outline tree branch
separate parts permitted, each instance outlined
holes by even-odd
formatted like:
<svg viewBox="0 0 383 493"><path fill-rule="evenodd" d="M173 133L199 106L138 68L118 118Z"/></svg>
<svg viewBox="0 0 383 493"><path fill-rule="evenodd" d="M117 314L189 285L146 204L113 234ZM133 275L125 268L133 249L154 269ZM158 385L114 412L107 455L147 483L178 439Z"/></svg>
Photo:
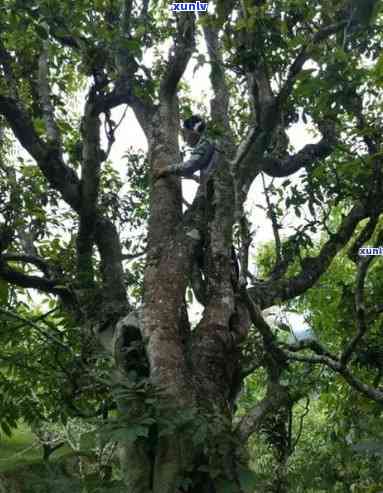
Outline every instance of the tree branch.
<svg viewBox="0 0 383 493"><path fill-rule="evenodd" d="M270 359L266 361L268 368L270 377L272 382L278 382L281 372L285 368L287 359L282 349L278 345L275 337L270 327L263 317L259 308L250 296L249 292L246 288L242 288L241 293L249 311L251 320L254 325L259 331L263 340L263 344L266 352Z"/></svg>
<svg viewBox="0 0 383 493"><path fill-rule="evenodd" d="M22 145L36 161L39 167L51 186L60 192L63 198L75 211L79 212L80 208L80 182L75 171L64 163L57 149L43 142L37 134L34 128L33 123L29 115L22 107L22 103L12 98L0 95L0 113L4 115L13 131L16 137Z"/></svg>
<svg viewBox="0 0 383 493"><path fill-rule="evenodd" d="M370 239L373 234L378 223L379 218L379 214L372 216L367 223L360 233L357 237L347 253L348 257L355 263L357 263L359 259L358 254L359 250L366 241Z"/></svg>
<svg viewBox="0 0 383 493"><path fill-rule="evenodd" d="M176 16L177 28L177 32L173 47L170 51L167 63L167 69L166 74L162 80L160 86L160 93L163 99L171 99L175 92L178 83L183 75L187 65L195 46L195 15L192 13L184 13L180 16Z"/></svg>
<svg viewBox="0 0 383 493"><path fill-rule="evenodd" d="M272 133L280 120L283 105L291 93L294 83L310 53L309 48L339 30L346 23L341 23L327 26L319 30L301 51L290 68L285 84L277 96L273 95L267 72L267 67L264 62L259 63L254 72L249 75L254 87L249 90L255 94L255 105L258 111L257 124L250 127L246 137L239 146L235 160L235 167L240 165L241 177L241 187L248 188L260 169L273 177L282 177L287 176L308 165L314 160L321 159L328 156L332 150L333 138L324 139L313 147L308 145L296 155L284 160L279 160L262 156L270 142ZM261 164L258 168L259 159Z"/></svg>
<svg viewBox="0 0 383 493"><path fill-rule="evenodd" d="M48 142L57 149L61 159L62 158L61 143L61 138L59 129L55 120L54 112L54 108L51 101L51 92L49 82L48 50L47 42L44 42L42 51L39 58L38 85L39 95L47 134Z"/></svg>
<svg viewBox="0 0 383 493"><path fill-rule="evenodd" d="M94 277L92 257L96 217L96 208L98 199L101 163L102 157L100 143L100 120L98 114L93 110L98 97L96 85L94 85L90 88L86 101L84 114L81 125L81 129L83 148L81 165L82 169L81 188L81 202L79 230L77 240L77 268L80 281L83 287L91 287L94 281Z"/></svg>
<svg viewBox="0 0 383 493"><path fill-rule="evenodd" d="M306 396L306 403L305 408L299 419L299 427L298 432L295 439L290 448L291 452L294 452L298 444L302 434L304 418L306 417L310 410L310 398Z"/></svg>
<svg viewBox="0 0 383 493"><path fill-rule="evenodd" d="M246 443L250 436L259 429L264 419L271 413L279 409L284 404L290 402L290 397L286 388L279 384L269 383L266 397L250 410L241 420L237 428L237 430L241 443Z"/></svg>
<svg viewBox="0 0 383 493"><path fill-rule="evenodd" d="M245 138L241 142L237 148L234 160L231 162L233 169L237 169L241 165L242 161L246 158L254 142L258 132L258 127L254 124L250 125Z"/></svg>
<svg viewBox="0 0 383 493"><path fill-rule="evenodd" d="M73 302L73 297L69 289L58 285L57 280L42 278L44 277L32 276L34 275L29 276L9 267L4 261L3 257L0 257L0 278L1 278L20 287L27 288L33 288L43 292L60 296L65 302Z"/></svg>
<svg viewBox="0 0 383 493"><path fill-rule="evenodd" d="M50 277L51 273L51 270L48 263L40 257L29 255L13 253L6 253L2 255L2 259L7 262L12 261L17 262L28 263L33 265L39 269L46 277Z"/></svg>
<svg viewBox="0 0 383 493"><path fill-rule="evenodd" d="M127 302L125 285L124 284L124 273L122 265L122 253L120 239L114 224L108 219L99 217L96 222L95 233L95 239L101 259L101 273L104 285L104 291L107 299L116 305L121 304L126 307Z"/></svg>
<svg viewBox="0 0 383 493"><path fill-rule="evenodd" d="M372 262L377 257L371 256L367 257L362 257L359 262L356 279L355 302L357 333L345 348L340 358L340 362L342 366L346 366L348 363L359 342L367 332L368 328L366 321L364 293L364 285L368 270ZM376 244L379 246L383 240L383 231L378 236Z"/></svg>
<svg viewBox="0 0 383 493"><path fill-rule="evenodd" d="M211 64L210 78L214 93L214 97L211 103L211 112L214 122L224 128L227 135L231 135L230 124L228 117L229 95L229 91L225 80L224 65L218 34L218 29L204 23L203 26L204 37L206 43ZM207 14L201 14L201 18L208 18Z"/></svg>
<svg viewBox="0 0 383 493"><path fill-rule="evenodd" d="M348 368L343 366L340 362L335 359L328 356L320 355L307 356L297 355L293 353L286 352L287 359L294 361L303 362L311 364L324 364L342 376L350 386L372 400L379 403L383 403L383 392L369 385L365 384L352 374Z"/></svg>
<svg viewBox="0 0 383 493"><path fill-rule="evenodd" d="M268 187L267 188L266 183L263 173L262 176L262 183L268 211L268 216L270 219L272 224L272 228L274 236L276 256L274 270L277 265L279 265L282 260L281 253L282 252L281 245L282 245L279 233L279 226L277 216L273 205L270 198ZM272 185L273 181L272 181L270 186Z"/></svg>
<svg viewBox="0 0 383 493"><path fill-rule="evenodd" d="M312 49L317 46L317 44L334 34L344 27L347 23L347 21L342 21L342 22L322 27L319 31L315 33L311 40L303 47L289 69L286 81L284 84L277 97L278 107L282 107L283 103L287 100L291 93L296 80L302 70L304 64L310 57Z"/></svg>
<svg viewBox="0 0 383 493"><path fill-rule="evenodd" d="M290 175L303 168L310 168L318 161L323 159L330 155L334 148L336 141L334 127L331 125L332 132L329 127L321 141L315 144L307 144L304 148L294 155L282 160L269 157L262 158L257 164L258 168L267 174L272 177L285 177Z"/></svg>
<svg viewBox="0 0 383 493"><path fill-rule="evenodd" d="M133 86L134 80L134 75L139 68L142 68L145 72L145 67L140 67L135 58L127 49L119 47L115 54L115 63L117 67L118 73L113 90L103 94L99 94L94 105L94 114L98 115L103 112L107 113L114 108L122 104L127 104L133 108L137 118L145 133L148 133L149 128L148 121L151 122L155 108L152 104L134 94ZM121 0L119 27L121 40L125 40L130 38L131 15L133 6L132 0ZM150 76L150 73L147 69L145 74Z"/></svg>
<svg viewBox="0 0 383 493"><path fill-rule="evenodd" d="M366 208L363 204L359 203L352 208L350 212L343 220L338 230L323 246L317 257L307 257L302 261L303 269L299 274L292 278L288 279L282 279L275 281L270 281L259 283L249 289L250 296L264 309L277 303L291 299L301 294L314 285L319 278L327 269L338 252L344 247L351 237L358 223L367 216L367 212Z"/></svg>

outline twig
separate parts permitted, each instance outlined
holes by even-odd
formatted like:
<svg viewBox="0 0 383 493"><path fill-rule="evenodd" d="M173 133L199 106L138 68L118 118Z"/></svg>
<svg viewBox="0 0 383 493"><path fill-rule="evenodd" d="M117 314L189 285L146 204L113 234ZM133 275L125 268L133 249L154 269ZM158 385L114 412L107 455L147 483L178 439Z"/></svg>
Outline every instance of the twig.
<svg viewBox="0 0 383 493"><path fill-rule="evenodd" d="M266 184L264 173L261 173L262 182L269 214L272 225L273 232L275 241L276 255L276 260L275 264L277 265L282 261L281 254L281 241L279 233L279 227L274 207L270 199L269 190ZM273 179L271 183L272 186Z"/></svg>
<svg viewBox="0 0 383 493"><path fill-rule="evenodd" d="M108 112L105 113L104 129L108 142L108 146L105 155L105 161L109 157L113 144L115 141L115 133L122 123L126 116L127 111L129 107L126 105L123 113L118 123L114 124L110 118L110 113Z"/></svg>
<svg viewBox="0 0 383 493"><path fill-rule="evenodd" d="M308 396L306 399L306 403L304 412L301 415L299 421L299 429L293 444L291 446L291 453L293 453L296 448L297 444L298 444L302 434L303 428L303 422L305 417L306 417L310 410L310 399Z"/></svg>
<svg viewBox="0 0 383 493"><path fill-rule="evenodd" d="M53 336L44 330L39 327L36 323L21 316L15 313L9 311L0 307L0 313L20 321L22 321L26 324L34 328L39 334L55 343L65 350L69 352L73 353L71 348L63 343L54 336Z"/></svg>
<svg viewBox="0 0 383 493"><path fill-rule="evenodd" d="M340 358L340 362L342 366L346 366L348 363L359 342L368 330L365 317L364 294L364 284L368 269L374 257L370 256L361 259L358 266L356 281L355 303L356 315L356 322L358 330L357 333L345 348Z"/></svg>
<svg viewBox="0 0 383 493"><path fill-rule="evenodd" d="M47 317L56 311L59 310L59 307L56 307L49 311L44 314L40 315L32 320L33 322L42 321ZM16 326L11 329L15 331L18 329L24 326L26 324L24 323L21 324Z"/></svg>
<svg viewBox="0 0 383 493"><path fill-rule="evenodd" d="M146 254L148 250L147 248L142 251L135 254L124 254L121 256L121 260L133 260L137 258Z"/></svg>

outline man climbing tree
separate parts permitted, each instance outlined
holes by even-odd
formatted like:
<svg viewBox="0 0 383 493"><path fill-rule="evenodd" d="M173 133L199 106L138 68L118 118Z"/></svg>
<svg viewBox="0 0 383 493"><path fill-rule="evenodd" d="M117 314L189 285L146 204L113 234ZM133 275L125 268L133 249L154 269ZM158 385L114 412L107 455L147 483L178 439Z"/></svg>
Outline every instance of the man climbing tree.
<svg viewBox="0 0 383 493"><path fill-rule="evenodd" d="M41 393L39 412L64 421L71 415L89 419L117 406L119 419L111 420L111 441L118 441L123 490L129 493L238 493L258 491L288 492L290 458L302 436L293 411L307 397L329 391L317 366L325 367L347 394L351 391L366 405L382 406L381 368L362 358L373 345L380 347L380 277L375 275L376 258L358 259L357 250L366 243L381 245L382 186L380 109L382 104L381 17L378 11L375 24L357 31L361 42L347 44L347 54L339 40L349 24L343 5L327 0L211 2L208 13L172 12L164 1L4 0L0 12L0 111L3 143L0 158L0 292L5 328L0 337L6 365L13 346L24 352L32 383L22 388L33 404ZM335 289L327 301L340 303L329 325L321 318L313 318L318 339L299 345L291 344L263 318L261 311L273 305L309 305L311 289ZM149 146L143 159L132 151L127 153L127 188L123 184L108 155L118 137L115 109L123 104L131 108ZM202 112L220 136L219 147L204 137L205 121L195 115L183 123L184 140L193 148L190 160L180 162L178 135L180 115L196 113L198 106L190 97L184 73L191 62L197 70L208 66L211 99ZM273 453L273 470L266 479L251 472L247 446L251 437L265 437ZM42 314L32 316L24 301L25 291L49 295L50 309L59 311L56 324ZM253 256L254 231L261 223L262 210L270 221L275 241ZM180 176L190 177L198 169L201 173L201 188L184 214ZM288 133L296 123L308 125L317 138L294 149ZM323 280L340 254L347 265L347 278L329 287ZM200 319L193 325L187 295L191 284L203 310ZM35 337L30 345L15 334L15 325L27 321ZM15 428L17 420L0 401L0 421L5 429ZM67 104L79 90L87 91L81 112ZM240 262L239 280L233 280L233 243L239 249ZM145 227L144 243L134 250L131 235ZM255 211L245 212L252 190L261 204ZM252 392L238 409L238 398L247 381ZM14 384L12 372L0 382L10 392ZM100 346L108 352L114 366L106 364ZM143 271L129 259L143 257ZM44 382L34 377L45 364ZM321 232L320 242L314 246L313 234ZM25 405L23 417L35 411ZM196 285L195 266L198 274L202 289ZM128 129L123 139L132 139Z"/></svg>
<svg viewBox="0 0 383 493"><path fill-rule="evenodd" d="M158 178L173 174L179 175L190 179L196 171L201 171L201 180L205 185L208 175L214 170L214 166L217 162L218 158L217 154L218 152L216 148L203 134L206 128L206 125L202 118L196 115L194 115L183 122L183 126L182 135L186 143L193 148L190 159L169 165L164 168L157 171L155 175Z"/></svg>

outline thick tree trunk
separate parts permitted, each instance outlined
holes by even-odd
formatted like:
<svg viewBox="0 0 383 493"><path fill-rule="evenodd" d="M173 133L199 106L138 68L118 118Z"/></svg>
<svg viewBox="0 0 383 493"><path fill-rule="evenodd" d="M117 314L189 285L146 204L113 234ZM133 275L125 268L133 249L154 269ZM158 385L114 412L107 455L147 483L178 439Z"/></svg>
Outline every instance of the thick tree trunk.
<svg viewBox="0 0 383 493"><path fill-rule="evenodd" d="M205 457L204 449L208 443L219 440L208 430L205 444L195 444L186 424L184 430L175 423L173 432L169 432L167 423L172 424L180 412L213 415L217 422L225 425L227 433L231 433L231 412L230 399L234 378L238 365L238 335L232 329L230 322L235 309L231 262L233 211L233 187L227 162L222 162L212 194L208 197L199 197L188 214L183 217L180 181L175 176L153 181L151 193L151 211L148 236L148 255L144 281L144 297L142 331L150 372L149 380L155 388L162 389L168 406L159 413L160 420L155 429L156 439L152 444L143 440L122 447L121 456L127 490L131 493L177 493L188 487L191 492L221 493L231 481L233 492L240 491L236 477L235 451L230 447L223 452L216 443ZM151 169L155 170L178 159L178 110L174 100L162 104L153 118L153 126L148 136ZM186 316L185 293L193 267L193 255L200 240L204 241L207 270L207 303L201 324L191 333ZM216 478L210 477L209 469L215 470ZM206 427L210 423L207 416Z"/></svg>
<svg viewBox="0 0 383 493"><path fill-rule="evenodd" d="M226 438L231 434L232 405L235 398L234 386L238 387L239 352L238 345L248 329L249 318L243 305L240 316L236 311L236 296L232 273L232 232L234 221L234 193L229 161L234 149L229 138L222 145L221 161L204 194L200 194L186 214L182 215L182 199L180 179L174 176L153 180L151 184L147 263L144 278L144 288L142 333L150 370L149 381L156 388L162 390L167 404L166 410L159 407L155 443L147 444L150 450L142 460L141 478L150 476L152 493L178 493L183 485L193 492L222 493L231 482L233 493L240 491L236 471L236 452ZM136 117L142 122L148 140L150 169L152 173L180 159L178 145L179 116L176 85L192 52L192 40L186 51L175 44L176 60L160 85L160 103L148 119L136 110ZM191 331L186 316L185 294L196 261L194 252L203 245L206 288L206 302L202 320L195 330ZM143 450L133 448L124 452L127 472L132 459L136 478L130 479L126 476L129 493L143 493L147 487L147 480L139 481L139 458ZM189 431L197 420L180 426L176 420L193 412L207 431L203 443L198 443ZM225 91L223 87L216 102L217 114L222 97L226 109ZM188 32L187 18L183 17L185 23L181 36ZM237 314L237 324L233 323L233 314ZM146 474L149 462L152 474ZM239 326L247 325L243 331Z"/></svg>

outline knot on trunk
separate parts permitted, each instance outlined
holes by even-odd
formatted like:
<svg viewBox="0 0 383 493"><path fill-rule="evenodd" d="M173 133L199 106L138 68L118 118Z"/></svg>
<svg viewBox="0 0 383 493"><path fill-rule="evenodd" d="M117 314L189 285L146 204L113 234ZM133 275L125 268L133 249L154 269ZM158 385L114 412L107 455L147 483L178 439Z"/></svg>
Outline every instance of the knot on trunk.
<svg viewBox="0 0 383 493"><path fill-rule="evenodd" d="M117 368L125 375L131 375L134 371L136 376L146 377L149 373L149 366L147 361L142 333L143 308L141 307L131 312L116 323L110 321L102 325L98 325L95 330L98 339L107 352L112 355L116 363Z"/></svg>

